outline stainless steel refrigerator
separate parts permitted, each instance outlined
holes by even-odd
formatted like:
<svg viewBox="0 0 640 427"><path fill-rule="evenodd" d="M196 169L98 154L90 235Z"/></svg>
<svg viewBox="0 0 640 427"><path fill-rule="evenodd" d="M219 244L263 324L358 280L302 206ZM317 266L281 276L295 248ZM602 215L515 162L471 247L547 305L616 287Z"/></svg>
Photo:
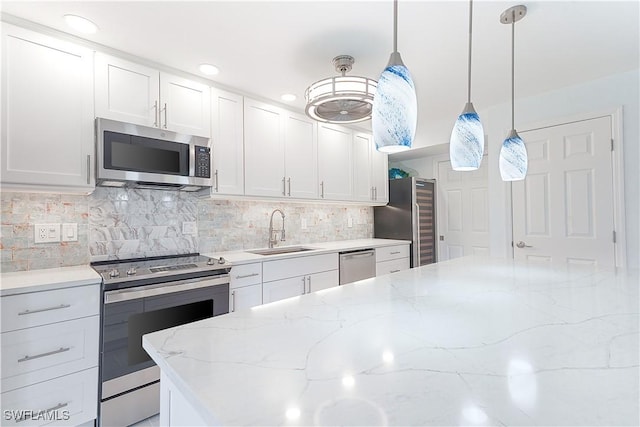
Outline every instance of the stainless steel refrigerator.
<svg viewBox="0 0 640 427"><path fill-rule="evenodd" d="M411 240L411 268L436 262L436 216L435 193L435 180L411 177L407 178L389 180L389 202L387 206L374 208L374 237L407 240Z"/></svg>

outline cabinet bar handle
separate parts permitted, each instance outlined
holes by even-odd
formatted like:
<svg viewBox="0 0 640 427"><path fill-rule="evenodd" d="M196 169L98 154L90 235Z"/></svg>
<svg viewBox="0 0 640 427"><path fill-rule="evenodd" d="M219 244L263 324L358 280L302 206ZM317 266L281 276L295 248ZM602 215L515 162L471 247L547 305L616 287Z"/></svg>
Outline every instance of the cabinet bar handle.
<svg viewBox="0 0 640 427"><path fill-rule="evenodd" d="M395 273L400 271L402 270L397 269L395 270L391 270L390 273Z"/></svg>
<svg viewBox="0 0 640 427"><path fill-rule="evenodd" d="M158 108L158 100L154 101L154 127L158 127L158 119L159 115Z"/></svg>
<svg viewBox="0 0 640 427"><path fill-rule="evenodd" d="M324 198L324 181L321 181L320 184L321 189L321 193L320 197L323 198Z"/></svg>
<svg viewBox="0 0 640 427"><path fill-rule="evenodd" d="M308 276L308 293L311 293L311 276Z"/></svg>
<svg viewBox="0 0 640 427"><path fill-rule="evenodd" d="M216 169L214 173L215 185L215 192L217 192L219 191L218 182L218 170Z"/></svg>
<svg viewBox="0 0 640 427"><path fill-rule="evenodd" d="M374 186L374 200L377 200L377 187Z"/></svg>
<svg viewBox="0 0 640 427"><path fill-rule="evenodd" d="M286 194L286 177L283 177L282 180L282 187L283 185L282 195L285 196Z"/></svg>
<svg viewBox="0 0 640 427"><path fill-rule="evenodd" d="M306 276L302 278L303 284L303 294L306 294L307 293L306 286L306 281L307 277Z"/></svg>
<svg viewBox="0 0 640 427"><path fill-rule="evenodd" d="M374 200L374 187L372 186L370 190L370 194L371 200Z"/></svg>
<svg viewBox="0 0 640 427"><path fill-rule="evenodd" d="M230 311L233 312L235 311L235 290L234 290L232 291L231 292L231 304Z"/></svg>
<svg viewBox="0 0 640 427"><path fill-rule="evenodd" d="M66 403L59 403L55 406L41 411L25 412L23 416L17 419L16 418L16 422L20 422L31 419L32 418L32 414L47 413L63 408L68 406L68 402Z"/></svg>
<svg viewBox="0 0 640 427"><path fill-rule="evenodd" d="M259 273L250 273L252 274L242 275L238 275L237 274L236 279L241 279L250 277L254 277L259 275Z"/></svg>
<svg viewBox="0 0 640 427"><path fill-rule="evenodd" d="M57 306L40 309L32 310L26 310L22 312L19 312L18 315L24 315L42 312L54 310L68 308L72 306L68 304L62 304L58 306Z"/></svg>
<svg viewBox="0 0 640 427"><path fill-rule="evenodd" d="M89 155L87 155L87 184L90 184L91 174L91 156Z"/></svg>
<svg viewBox="0 0 640 427"><path fill-rule="evenodd" d="M33 356L28 356L27 354L24 358L18 359L18 363L24 362L44 357L56 354L65 352L70 350L70 347L61 347L59 349L44 353Z"/></svg>
<svg viewBox="0 0 640 427"><path fill-rule="evenodd" d="M165 123L164 124L164 128L167 129L167 103L164 103L164 119Z"/></svg>
<svg viewBox="0 0 640 427"><path fill-rule="evenodd" d="M291 178L289 177L287 181L288 183L288 194L286 195L291 196Z"/></svg>
<svg viewBox="0 0 640 427"><path fill-rule="evenodd" d="M389 253L392 255L399 254L402 252L398 251L393 251Z"/></svg>

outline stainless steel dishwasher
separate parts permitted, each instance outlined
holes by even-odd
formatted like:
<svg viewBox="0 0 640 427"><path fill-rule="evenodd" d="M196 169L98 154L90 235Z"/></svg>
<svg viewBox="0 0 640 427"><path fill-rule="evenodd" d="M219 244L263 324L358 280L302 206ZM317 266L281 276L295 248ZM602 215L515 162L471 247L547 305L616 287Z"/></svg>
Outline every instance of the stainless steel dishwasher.
<svg viewBox="0 0 640 427"><path fill-rule="evenodd" d="M373 277L376 275L375 250L373 249L365 249L346 252L341 252L339 256L339 284L341 285Z"/></svg>

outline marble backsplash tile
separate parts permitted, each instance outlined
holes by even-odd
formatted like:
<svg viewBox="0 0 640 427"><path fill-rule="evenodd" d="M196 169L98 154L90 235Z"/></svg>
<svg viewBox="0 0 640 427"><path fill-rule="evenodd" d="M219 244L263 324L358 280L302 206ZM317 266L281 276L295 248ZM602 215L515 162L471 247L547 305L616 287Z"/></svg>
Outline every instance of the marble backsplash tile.
<svg viewBox="0 0 640 427"><path fill-rule="evenodd" d="M0 269L6 272L86 264L92 261L193 252L210 253L232 250L267 247L270 213L278 207L285 213L286 241L280 245L307 244L326 241L365 238L373 237L373 208L367 207L262 201L258 202L201 199L190 193L154 190L98 188L89 196L74 195L4 192L0 194L1 212L0 241ZM78 224L78 242L34 244L34 223L58 223L69 222ZM182 223L197 222L197 235L182 234ZM274 217L274 228L281 228L281 216L277 213Z"/></svg>

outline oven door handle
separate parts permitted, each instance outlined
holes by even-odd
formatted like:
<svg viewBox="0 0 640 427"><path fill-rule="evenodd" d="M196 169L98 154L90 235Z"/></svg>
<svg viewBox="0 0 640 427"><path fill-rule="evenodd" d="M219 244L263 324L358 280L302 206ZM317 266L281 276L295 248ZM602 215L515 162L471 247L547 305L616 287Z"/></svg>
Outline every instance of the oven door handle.
<svg viewBox="0 0 640 427"><path fill-rule="evenodd" d="M104 294L104 304L108 304L126 301L148 297L163 295L220 285L229 284L230 278L230 274L223 274L212 277L206 277L194 279L188 279L175 282L171 282L124 289L120 290L106 291Z"/></svg>

